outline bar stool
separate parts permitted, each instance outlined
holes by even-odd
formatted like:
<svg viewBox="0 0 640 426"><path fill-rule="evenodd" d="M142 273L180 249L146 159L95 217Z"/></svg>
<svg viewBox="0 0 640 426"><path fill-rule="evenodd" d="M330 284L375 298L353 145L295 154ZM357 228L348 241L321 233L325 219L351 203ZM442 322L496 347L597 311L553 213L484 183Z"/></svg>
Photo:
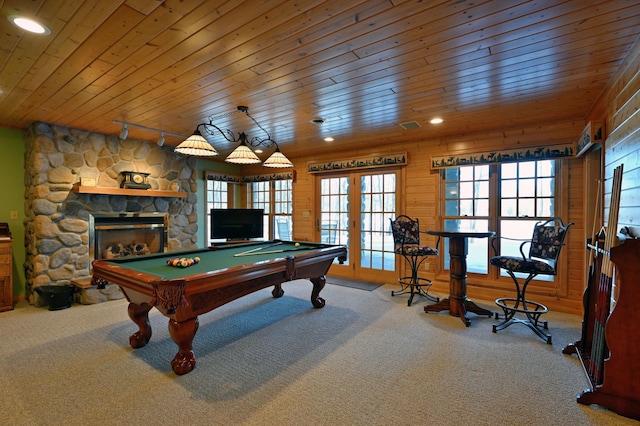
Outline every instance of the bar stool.
<svg viewBox="0 0 640 426"><path fill-rule="evenodd" d="M437 248L420 245L420 238L419 223L418 219L412 219L405 215L400 215L394 220L390 218L392 234L394 241L394 252L398 255L402 256L409 264L411 272L411 276L399 277L398 281L401 286L401 291L391 291L392 296L408 293L410 293L408 304L410 307L415 295L422 296L433 302L439 302L439 298L428 294L428 288L433 284L430 280L418 276L419 269L423 262L430 256L437 256L438 252Z"/></svg>
<svg viewBox="0 0 640 426"><path fill-rule="evenodd" d="M495 256L490 259L490 264L505 270L512 279L516 288L516 298L507 297L496 299L495 303L503 310L504 320L498 324L493 325L493 333L502 330L515 323L524 324L550 345L552 341L552 336L544 331L548 329L547 321L540 321L540 316L548 312L546 305L526 299L526 289L531 280L539 275L557 275L557 261L564 243L569 228L573 223L566 225L557 217L544 222L535 223L532 239L524 241L520 246L521 256ZM523 273L528 274L521 286L515 273ZM508 239L504 237L497 237L491 241L496 254L498 251L495 243L499 238ZM530 244L528 256L525 256L523 248L526 244ZM519 319L514 316L521 313L527 318Z"/></svg>

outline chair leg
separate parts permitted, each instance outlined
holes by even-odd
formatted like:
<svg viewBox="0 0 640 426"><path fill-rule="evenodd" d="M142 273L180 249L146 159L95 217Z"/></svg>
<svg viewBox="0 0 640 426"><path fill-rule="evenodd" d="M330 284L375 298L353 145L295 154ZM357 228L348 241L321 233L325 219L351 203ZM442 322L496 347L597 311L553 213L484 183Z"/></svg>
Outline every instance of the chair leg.
<svg viewBox="0 0 640 426"><path fill-rule="evenodd" d="M400 290L396 291L392 290L391 292L391 296L402 295L400 294L405 294L406 292L411 290L410 288L411 284L410 279L412 277L402 277L398 279L398 283L400 284L401 288Z"/></svg>
<svg viewBox="0 0 640 426"><path fill-rule="evenodd" d="M534 301L526 300L525 294L526 288L529 283L537 274L530 274L525 281L521 291L518 279L511 271L507 270L516 285L517 298L502 298L496 299L495 303L503 310L504 318L502 322L493 325L493 333L504 329L515 323L523 324L529 328L548 344L552 344L552 336L542 330L548 330L548 325L547 321L540 321L540 316L548 312L547 307ZM515 318L516 313L524 314L526 319ZM495 318L498 319L497 313Z"/></svg>
<svg viewBox="0 0 640 426"><path fill-rule="evenodd" d="M405 258L409 264L411 269L411 276L403 277L399 278L398 281L401 286L401 291L392 291L390 295L394 296L402 294L410 293L410 295L407 306L411 306L415 295L427 298L430 301L436 302L440 301L439 297L433 296L429 294L427 289L432 285L432 281L418 276L419 267L426 258L427 257L413 256L405 256Z"/></svg>

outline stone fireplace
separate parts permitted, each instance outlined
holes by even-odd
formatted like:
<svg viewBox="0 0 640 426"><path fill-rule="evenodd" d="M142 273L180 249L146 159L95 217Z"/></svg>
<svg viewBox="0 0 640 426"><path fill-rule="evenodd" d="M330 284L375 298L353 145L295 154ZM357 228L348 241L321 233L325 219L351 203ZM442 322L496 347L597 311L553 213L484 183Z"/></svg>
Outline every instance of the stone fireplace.
<svg viewBox="0 0 640 426"><path fill-rule="evenodd" d="M94 234L97 218L100 226L108 226L109 218L134 219L127 226L140 227L139 219L160 216L163 228L159 234L155 223L141 235L143 245L166 251L177 251L197 248L197 190L196 159L174 154L172 147L160 147L155 144L138 140L121 140L116 136L36 122L25 131L25 203L26 293L31 303L38 304L37 295L33 290L37 286L71 284L75 280L89 278L92 260L96 250ZM150 191L134 191L129 193L119 189L122 171L135 171L149 173ZM95 179L96 185L93 191L78 191L81 180L87 178ZM169 189L177 186L180 196Z"/></svg>

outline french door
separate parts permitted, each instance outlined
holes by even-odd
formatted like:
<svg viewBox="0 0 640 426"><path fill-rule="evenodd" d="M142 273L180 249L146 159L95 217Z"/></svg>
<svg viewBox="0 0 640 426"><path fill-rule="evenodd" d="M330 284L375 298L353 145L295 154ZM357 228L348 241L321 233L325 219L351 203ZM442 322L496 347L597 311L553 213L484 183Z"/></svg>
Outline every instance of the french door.
<svg viewBox="0 0 640 426"><path fill-rule="evenodd" d="M320 214L316 226L319 241L332 244L341 244L348 247L348 260L344 265L334 264L331 269L331 275L377 282L390 282L395 280L396 260L393 251L393 240L390 228L390 218L395 218L398 201L397 193L399 171L388 171L383 172L360 172L318 177L319 210Z"/></svg>

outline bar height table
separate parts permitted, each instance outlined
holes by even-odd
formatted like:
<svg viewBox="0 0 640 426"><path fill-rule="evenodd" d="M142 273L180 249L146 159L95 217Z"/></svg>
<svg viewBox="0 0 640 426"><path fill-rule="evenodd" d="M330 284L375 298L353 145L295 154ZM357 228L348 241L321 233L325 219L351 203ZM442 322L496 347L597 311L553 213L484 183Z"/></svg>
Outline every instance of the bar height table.
<svg viewBox="0 0 640 426"><path fill-rule="evenodd" d="M468 238L487 238L492 237L496 233L491 231L485 232L478 232L431 230L427 230L426 233L440 237L449 238L450 270L450 296L433 305L428 305L424 307L424 312L440 312L445 310L449 310L449 314L453 316L459 317L466 326L470 326L470 320L467 316L467 312L472 312L478 315L485 315L489 317L493 316L492 312L478 306L472 301L467 298L466 294L467 290L466 277L467 270L466 259L468 252Z"/></svg>

